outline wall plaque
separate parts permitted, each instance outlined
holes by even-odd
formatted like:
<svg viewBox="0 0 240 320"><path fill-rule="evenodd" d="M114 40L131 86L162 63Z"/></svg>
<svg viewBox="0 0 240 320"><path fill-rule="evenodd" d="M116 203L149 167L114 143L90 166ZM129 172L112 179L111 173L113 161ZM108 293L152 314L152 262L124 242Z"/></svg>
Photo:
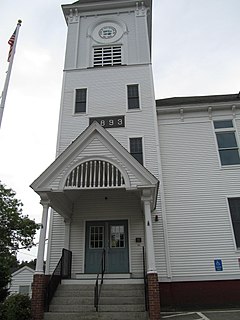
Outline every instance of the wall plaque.
<svg viewBox="0 0 240 320"><path fill-rule="evenodd" d="M107 128L112 128L125 127L125 117L123 116L108 116L106 117L97 117L89 118L89 125L93 123L95 121L97 121L102 127Z"/></svg>

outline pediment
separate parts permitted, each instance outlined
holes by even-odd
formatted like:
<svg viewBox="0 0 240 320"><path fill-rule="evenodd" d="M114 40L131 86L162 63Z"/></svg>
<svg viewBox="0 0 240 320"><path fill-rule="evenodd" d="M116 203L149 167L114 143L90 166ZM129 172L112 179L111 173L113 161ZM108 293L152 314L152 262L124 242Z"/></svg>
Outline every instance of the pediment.
<svg viewBox="0 0 240 320"><path fill-rule="evenodd" d="M109 188L124 188L127 190L134 190L146 188L155 189L154 194L157 195L158 183L158 179L153 175L134 158L107 130L103 128L95 121L69 145L43 173L31 184L31 188L40 195L44 193L58 193L67 190L75 190Z"/></svg>

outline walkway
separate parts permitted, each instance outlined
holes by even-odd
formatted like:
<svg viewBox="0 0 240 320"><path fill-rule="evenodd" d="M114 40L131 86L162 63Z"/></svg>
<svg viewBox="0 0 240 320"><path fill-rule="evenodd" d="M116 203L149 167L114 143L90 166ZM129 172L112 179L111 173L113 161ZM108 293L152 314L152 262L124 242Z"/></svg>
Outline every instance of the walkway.
<svg viewBox="0 0 240 320"><path fill-rule="evenodd" d="M211 311L191 312L182 312L175 313L169 312L170 313L163 312L162 314L162 318L160 319L167 320L239 320L240 318L240 310L222 310L218 311L215 310Z"/></svg>

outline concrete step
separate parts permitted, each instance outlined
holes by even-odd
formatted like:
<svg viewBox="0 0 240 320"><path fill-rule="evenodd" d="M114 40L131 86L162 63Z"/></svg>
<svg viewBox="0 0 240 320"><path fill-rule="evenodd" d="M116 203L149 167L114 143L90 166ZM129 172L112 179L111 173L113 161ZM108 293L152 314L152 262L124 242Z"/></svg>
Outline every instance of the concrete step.
<svg viewBox="0 0 240 320"><path fill-rule="evenodd" d="M45 313L44 318L44 320L97 320L147 320L148 316L146 312L117 312L119 313L111 312L106 312L78 313L64 313L48 312L50 313Z"/></svg>
<svg viewBox="0 0 240 320"><path fill-rule="evenodd" d="M131 289L126 291L124 290L105 289L103 285L101 293L102 298L103 297L143 297L144 295L144 290L142 289ZM90 290L84 290L80 288L78 290L77 288L71 290L62 288L56 292L55 295L57 297L93 297L94 295L94 287Z"/></svg>
<svg viewBox="0 0 240 320"><path fill-rule="evenodd" d="M103 297L143 297L144 295L144 290L141 288L121 290L122 289L119 290L115 288L113 289L103 286L102 288L101 295ZM68 288L63 288L61 287L56 291L55 296L58 297L90 297L94 296L94 288L88 289L76 288L72 289Z"/></svg>
<svg viewBox="0 0 240 320"><path fill-rule="evenodd" d="M94 305L94 284L87 284L73 283L69 282L69 283L60 285L57 290L50 306L50 312L45 314L44 320L83 320L136 320L147 320L147 315L145 310L144 287L142 283L128 283L130 284L122 283L103 283L99 304L99 312L96 312Z"/></svg>
<svg viewBox="0 0 240 320"><path fill-rule="evenodd" d="M100 305L126 305L143 304L144 302L144 298L142 297L115 297L109 296L105 297L101 295L100 300ZM94 297L57 297L55 296L52 300L51 305L63 305L61 306L68 305L92 305L94 301Z"/></svg>
<svg viewBox="0 0 240 320"><path fill-rule="evenodd" d="M141 304L129 305L121 305L117 304L119 305L99 305L99 311L102 312L117 312L115 313L122 312L141 312L145 311L145 305ZM74 312L78 313L83 312L92 312L96 311L93 305L51 305L49 310L51 311L49 312L69 313Z"/></svg>

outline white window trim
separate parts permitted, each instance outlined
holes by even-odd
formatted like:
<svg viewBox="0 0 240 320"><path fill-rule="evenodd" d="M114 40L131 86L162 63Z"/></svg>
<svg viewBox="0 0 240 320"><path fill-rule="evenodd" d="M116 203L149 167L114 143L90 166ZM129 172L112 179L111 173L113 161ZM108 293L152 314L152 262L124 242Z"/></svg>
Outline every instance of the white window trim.
<svg viewBox="0 0 240 320"><path fill-rule="evenodd" d="M128 83L128 85L127 83L125 87L126 99L126 111L127 113L138 112L142 111L141 96L141 91L140 84L138 83ZM139 108L132 109L128 109L128 86L130 86L131 85L138 85L138 89L139 101Z"/></svg>
<svg viewBox="0 0 240 320"><path fill-rule="evenodd" d="M131 155L130 150L130 139L135 138L142 138L142 144L143 160L143 164L141 165L145 166L146 162L145 155L145 141L144 136L139 135L136 135L132 136L128 136L128 150Z"/></svg>
<svg viewBox="0 0 240 320"><path fill-rule="evenodd" d="M231 214L230 208L229 204L228 199L235 198L240 198L240 195L239 194L237 195L226 196L226 203L228 212L228 216L231 229L232 237L235 250L236 253L239 253L240 251L240 247L238 248L237 246L234 232L232 219Z"/></svg>
<svg viewBox="0 0 240 320"><path fill-rule="evenodd" d="M80 87L74 88L73 93L74 97L73 95L73 104L72 115L75 116L84 116L88 115L88 94L89 90L88 87L84 86L86 87ZM80 89L85 89L87 90L86 95L86 112L77 112L77 113L75 112L76 98L76 91Z"/></svg>
<svg viewBox="0 0 240 320"><path fill-rule="evenodd" d="M216 133L219 132L231 132L231 131L235 133L235 136L238 148L239 156L240 158L240 139L238 133L236 124L235 119L226 118L222 119L216 118L217 119L212 119L212 127L213 131L216 150L218 158L219 166L220 170L238 169L240 168L240 164L230 165L222 165L220 156ZM215 129L214 125L214 121L223 121L226 120L231 120L233 124L233 127L227 128Z"/></svg>

